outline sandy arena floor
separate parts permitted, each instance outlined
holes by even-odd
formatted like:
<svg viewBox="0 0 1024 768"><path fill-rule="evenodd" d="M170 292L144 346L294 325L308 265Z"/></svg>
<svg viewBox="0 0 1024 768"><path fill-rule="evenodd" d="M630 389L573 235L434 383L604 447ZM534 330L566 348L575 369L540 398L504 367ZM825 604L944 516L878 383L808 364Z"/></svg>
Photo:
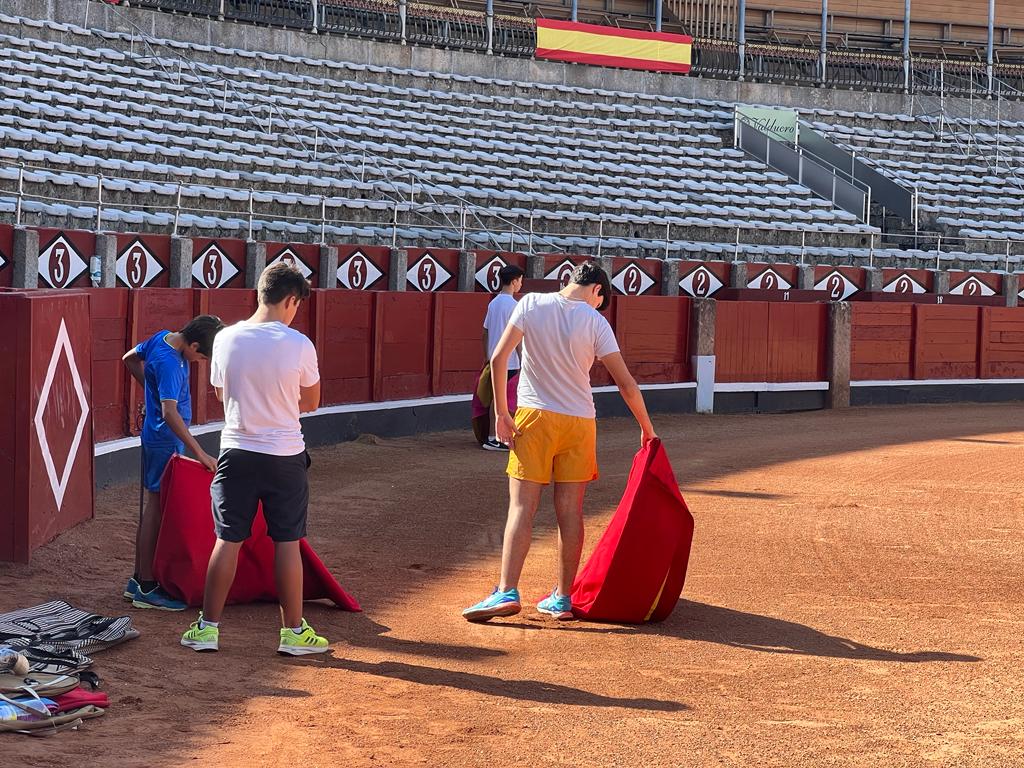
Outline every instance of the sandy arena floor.
<svg viewBox="0 0 1024 768"><path fill-rule="evenodd" d="M462 432L383 441L372 438L314 452L311 540L342 583L361 599L366 613L350 614L311 604L306 616L334 642L331 656L289 661L275 655L277 608L267 605L230 608L222 625L222 653L202 656L179 647L178 636L193 616L135 611L142 638L95 657L113 704L106 718L53 739L0 736L3 765L216 766L644 766L1024 766L1022 523L1024 420L1019 405L896 408L742 417L659 417L656 421L698 526L684 598L667 623L641 627L550 622L531 612L486 626L467 625L457 614L495 583L506 498L501 456L479 451ZM118 595L130 568L137 490L119 487L101 493L97 517L38 552L31 566L0 565L0 612L58 597L108 615L127 610ZM588 496L588 553L618 500L639 435L631 422L610 419L600 425L602 476ZM553 513L546 498L522 585L526 596L540 595L554 583Z"/></svg>

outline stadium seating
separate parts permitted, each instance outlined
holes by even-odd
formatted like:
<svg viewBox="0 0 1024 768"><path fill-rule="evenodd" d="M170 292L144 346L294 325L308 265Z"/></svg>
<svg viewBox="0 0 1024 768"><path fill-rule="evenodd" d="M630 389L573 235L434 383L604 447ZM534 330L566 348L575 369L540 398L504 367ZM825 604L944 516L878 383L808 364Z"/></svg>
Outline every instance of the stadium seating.
<svg viewBox="0 0 1024 768"><path fill-rule="evenodd" d="M468 245L588 251L690 258L813 259L831 263L885 262L989 268L1006 264L992 254L886 249L879 231L732 148L733 103L423 72L164 41L141 44L126 34L0 15L0 91L6 107L0 117L0 215L14 212L19 183L26 194L20 211L31 224L70 219L95 224L102 180L102 227L123 230L146 228L228 234L286 234L295 239L331 238L362 242ZM920 192L936 225L971 233L1014 234L1006 219L995 229L981 226L1011 202L995 178L971 174L925 126L909 117L817 112L805 116L834 139L855 146L900 180L928 183ZM927 147L928 161L905 150L900 141ZM1003 192L978 198L990 186Z"/></svg>

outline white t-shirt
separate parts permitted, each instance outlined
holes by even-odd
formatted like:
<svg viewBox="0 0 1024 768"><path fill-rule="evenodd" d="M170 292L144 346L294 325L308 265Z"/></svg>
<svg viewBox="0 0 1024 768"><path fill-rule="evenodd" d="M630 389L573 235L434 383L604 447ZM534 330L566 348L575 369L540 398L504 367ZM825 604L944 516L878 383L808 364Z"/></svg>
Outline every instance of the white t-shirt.
<svg viewBox="0 0 1024 768"><path fill-rule="evenodd" d="M212 385L223 389L225 422L220 441L221 449L234 448L277 456L291 456L304 452L305 444L299 420L300 387L314 386L320 379L315 347L305 335L279 322L257 323L242 321L226 328L215 337L211 358L210 373Z"/></svg>
<svg viewBox="0 0 1024 768"><path fill-rule="evenodd" d="M594 418L595 414L589 371L596 359L620 351L609 322L595 309L583 301L567 299L558 293L544 294L533 293L525 296L517 305L509 322L524 333L522 366L518 389L518 405L577 417Z"/></svg>
<svg viewBox="0 0 1024 768"><path fill-rule="evenodd" d="M499 293L489 303L483 325L488 333L488 346L487 357L490 359L517 305L516 299L510 294ZM515 370L520 368L520 360L517 352L513 351L509 359L508 370Z"/></svg>

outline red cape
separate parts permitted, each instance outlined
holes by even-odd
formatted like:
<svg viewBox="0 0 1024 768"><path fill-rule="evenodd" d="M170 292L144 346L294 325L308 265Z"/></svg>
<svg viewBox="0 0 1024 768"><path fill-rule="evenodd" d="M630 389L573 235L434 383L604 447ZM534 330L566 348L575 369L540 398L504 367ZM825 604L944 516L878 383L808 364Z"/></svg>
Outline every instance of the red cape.
<svg viewBox="0 0 1024 768"><path fill-rule="evenodd" d="M201 606L208 563L216 538L213 527L210 492L213 475L196 461L180 456L173 456L161 480L162 521L153 567L154 577L168 593L192 606ZM277 600L274 572L274 544L267 534L266 524L261 510L254 520L251 537L242 545L235 579L228 597L229 604ZM304 600L328 598L344 610L361 611L358 602L341 587L304 538L300 543L303 563Z"/></svg>
<svg viewBox="0 0 1024 768"><path fill-rule="evenodd" d="M572 605L577 618L632 623L663 620L669 616L679 599L684 583L694 528L693 519L681 494L666 453L660 440L654 440L636 454L625 491L612 519L589 559L580 571L572 591Z"/></svg>

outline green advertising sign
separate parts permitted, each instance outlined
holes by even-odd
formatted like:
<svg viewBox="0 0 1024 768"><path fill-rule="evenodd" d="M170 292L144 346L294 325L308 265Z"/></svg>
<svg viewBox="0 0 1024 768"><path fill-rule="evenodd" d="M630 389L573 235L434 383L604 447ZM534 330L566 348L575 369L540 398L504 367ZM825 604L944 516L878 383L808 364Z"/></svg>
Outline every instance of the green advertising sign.
<svg viewBox="0 0 1024 768"><path fill-rule="evenodd" d="M797 111L789 109L745 106L739 106L737 110L738 119L757 128L774 139L790 144L795 144L798 119Z"/></svg>

